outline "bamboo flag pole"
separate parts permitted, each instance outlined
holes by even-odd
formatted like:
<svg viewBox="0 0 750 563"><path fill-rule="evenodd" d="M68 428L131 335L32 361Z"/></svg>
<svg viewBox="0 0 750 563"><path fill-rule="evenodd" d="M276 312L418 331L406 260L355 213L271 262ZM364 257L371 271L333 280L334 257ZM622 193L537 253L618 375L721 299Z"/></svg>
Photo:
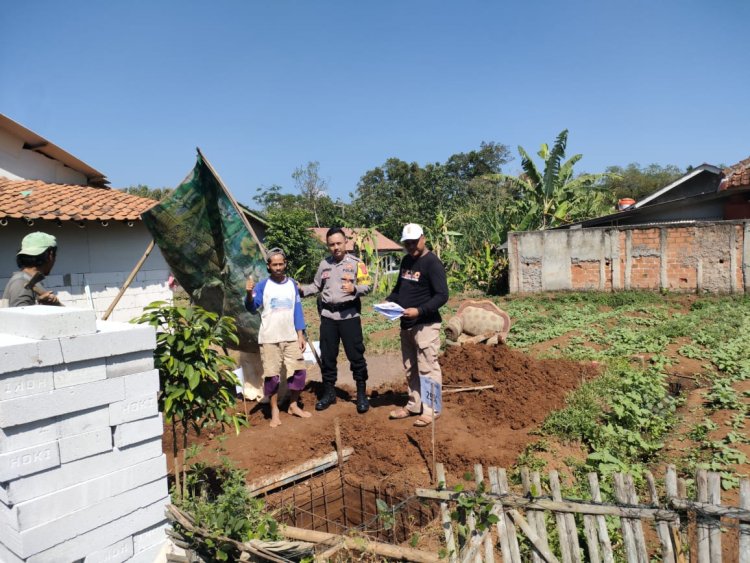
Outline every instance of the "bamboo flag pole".
<svg viewBox="0 0 750 563"><path fill-rule="evenodd" d="M237 211L246 227L261 251L263 257L267 260L267 251L264 245L259 239L252 226L237 202L225 185L218 174L198 147L196 149L201 158L217 180L220 186ZM317 351L307 338L306 334L303 336L310 346L317 363L322 371L322 363Z"/></svg>
<svg viewBox="0 0 750 563"><path fill-rule="evenodd" d="M154 248L155 243L153 238L148 245L145 252L125 281L119 292L104 314L101 320L107 320L121 298L139 271Z"/></svg>
<svg viewBox="0 0 750 563"><path fill-rule="evenodd" d="M223 191L235 208L244 224L248 230L261 251L262 256L266 259L267 257L267 252L265 247L259 239L252 226L237 202L221 179L219 175L212 166L208 160L203 154L199 148L196 149L199 155L218 182Z"/></svg>

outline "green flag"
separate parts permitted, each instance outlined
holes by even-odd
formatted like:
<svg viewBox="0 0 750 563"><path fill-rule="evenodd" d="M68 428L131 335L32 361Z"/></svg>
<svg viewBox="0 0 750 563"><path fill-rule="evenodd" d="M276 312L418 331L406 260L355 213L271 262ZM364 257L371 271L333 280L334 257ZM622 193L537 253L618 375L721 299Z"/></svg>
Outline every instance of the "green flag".
<svg viewBox="0 0 750 563"><path fill-rule="evenodd" d="M256 280L267 275L266 265L262 251L249 231L233 201L199 151L195 167L187 177L170 195L141 216L175 277L196 304L212 312L234 317L237 322L241 350L256 351L260 317L244 310L245 278L252 274Z"/></svg>

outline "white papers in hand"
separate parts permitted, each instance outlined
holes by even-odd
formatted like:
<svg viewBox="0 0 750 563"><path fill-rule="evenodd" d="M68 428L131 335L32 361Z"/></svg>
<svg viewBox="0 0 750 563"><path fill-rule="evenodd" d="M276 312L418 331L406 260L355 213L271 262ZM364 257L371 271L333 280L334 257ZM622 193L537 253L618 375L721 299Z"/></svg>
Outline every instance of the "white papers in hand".
<svg viewBox="0 0 750 563"><path fill-rule="evenodd" d="M391 302L386 302L373 305L375 311L383 315L390 320L394 320L399 318L403 315L404 309L399 305L395 303Z"/></svg>

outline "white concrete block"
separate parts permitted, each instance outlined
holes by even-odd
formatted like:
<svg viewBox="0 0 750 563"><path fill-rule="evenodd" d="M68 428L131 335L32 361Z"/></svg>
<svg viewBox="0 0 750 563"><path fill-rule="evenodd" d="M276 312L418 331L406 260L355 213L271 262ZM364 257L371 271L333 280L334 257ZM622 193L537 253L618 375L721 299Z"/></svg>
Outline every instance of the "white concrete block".
<svg viewBox="0 0 750 563"><path fill-rule="evenodd" d="M50 442L48 443L39 445L3 454L0 454L0 482L8 482L23 476L39 472L52 467L56 467L60 465L60 454L57 442Z"/></svg>
<svg viewBox="0 0 750 563"><path fill-rule="evenodd" d="M23 544L19 532L13 530L9 527L4 525L0 527L0 545L4 546L12 552L16 557L24 557Z"/></svg>
<svg viewBox="0 0 750 563"><path fill-rule="evenodd" d="M21 538L21 550L19 554L27 557L94 529L154 503L168 494L166 477L153 482L125 492L119 495L105 499L98 503L84 509L69 513L57 519L29 530L20 532Z"/></svg>
<svg viewBox="0 0 750 563"><path fill-rule="evenodd" d="M166 531L169 527L169 523L165 520L155 526L139 532L133 535L133 544L134 552L137 553L144 550L153 545L163 543L167 538Z"/></svg>
<svg viewBox="0 0 750 563"><path fill-rule="evenodd" d="M60 342L63 358L66 363L113 356L146 350L153 350L156 344L155 337L155 329L147 325L137 325L107 321L97 321L97 333L75 337L61 338Z"/></svg>
<svg viewBox="0 0 750 563"><path fill-rule="evenodd" d="M134 554L132 558L125 563L161 563L166 561L166 541L163 541Z"/></svg>
<svg viewBox="0 0 750 563"><path fill-rule="evenodd" d="M0 374L4 374L54 365L63 363L63 357L59 340L47 340L41 341L8 334L0 334Z"/></svg>
<svg viewBox="0 0 750 563"><path fill-rule="evenodd" d="M0 427L0 454L14 451L41 444L54 441L59 437L57 424L55 418L51 418L11 427L4 429Z"/></svg>
<svg viewBox="0 0 750 563"><path fill-rule="evenodd" d="M4 401L0 410L0 427L9 427L64 414L75 412L118 401L123 400L124 396L124 385L121 379L117 378L59 389L49 392L26 397L21 397Z"/></svg>
<svg viewBox="0 0 750 563"><path fill-rule="evenodd" d="M98 358L96 359L55 366L54 371L54 384L55 388L60 388L83 384L106 379L106 364L104 358Z"/></svg>
<svg viewBox="0 0 750 563"><path fill-rule="evenodd" d="M26 563L57 563L74 561L114 543L124 536L130 535L138 531L151 526L156 522L163 520L165 505L169 503L169 498L165 497L150 506L137 510L120 519L113 521L40 553L33 555L27 559Z"/></svg>
<svg viewBox="0 0 750 563"><path fill-rule="evenodd" d="M5 453L32 446L54 441L64 436L71 436L107 426L109 422L109 410L107 405L96 408L33 422L4 429L0 427L0 453Z"/></svg>
<svg viewBox="0 0 750 563"><path fill-rule="evenodd" d="M98 406L93 408L59 416L56 419L59 429L58 438L85 433L108 425L108 406Z"/></svg>
<svg viewBox="0 0 750 563"><path fill-rule="evenodd" d="M9 373L0 375L0 401L2 401L15 398L53 390L53 381L54 367L43 367L22 371Z"/></svg>
<svg viewBox="0 0 750 563"><path fill-rule="evenodd" d="M152 391L148 394L126 399L120 402L114 403L109 406L110 412L110 426L117 426L123 423L156 416L158 415L158 408L157 393Z"/></svg>
<svg viewBox="0 0 750 563"><path fill-rule="evenodd" d="M109 425L96 430L63 438L58 441L61 463L65 463L112 450L112 433Z"/></svg>
<svg viewBox="0 0 750 563"><path fill-rule="evenodd" d="M19 557L9 549L0 541L0 561L3 563L24 563L24 560Z"/></svg>
<svg viewBox="0 0 750 563"><path fill-rule="evenodd" d="M125 561L133 556L133 542L131 537L129 537L85 557L84 563L120 563Z"/></svg>
<svg viewBox="0 0 750 563"><path fill-rule="evenodd" d="M156 436L161 436L163 433L162 417L160 413L159 416L119 424L115 429L114 436L114 443L116 447L120 448L143 441L148 440Z"/></svg>
<svg viewBox="0 0 750 563"><path fill-rule="evenodd" d="M110 474L128 466L135 465L162 455L161 437L126 448L112 451L63 464L58 468L28 476L6 483L0 483L0 502L10 505L19 503Z"/></svg>
<svg viewBox="0 0 750 563"><path fill-rule="evenodd" d="M118 377L131 374L145 372L154 369L153 351L149 350L142 351L114 356L106 358L106 372L108 378Z"/></svg>
<svg viewBox="0 0 750 563"><path fill-rule="evenodd" d="M128 375L123 377L125 388L125 398L140 396L149 393L155 393L159 391L159 372L156 368L147 371Z"/></svg>
<svg viewBox="0 0 750 563"><path fill-rule="evenodd" d="M15 521L10 521L10 526L20 531L24 531L59 518L71 512L77 511L147 483L161 479L166 483L166 457L163 455L89 481L84 482L61 490L14 505L12 509L15 515Z"/></svg>
<svg viewBox="0 0 750 563"><path fill-rule="evenodd" d="M0 331L18 336L39 340L47 340L78 335L93 334L96 330L96 317L94 312L90 310L68 307L35 306L0 309Z"/></svg>

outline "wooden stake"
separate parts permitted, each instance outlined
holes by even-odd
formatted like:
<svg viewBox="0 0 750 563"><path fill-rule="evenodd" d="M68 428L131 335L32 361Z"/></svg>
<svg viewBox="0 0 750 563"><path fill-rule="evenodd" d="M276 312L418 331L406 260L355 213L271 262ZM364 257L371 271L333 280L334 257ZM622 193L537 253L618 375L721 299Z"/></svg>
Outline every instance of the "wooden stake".
<svg viewBox="0 0 750 563"><path fill-rule="evenodd" d="M494 548L492 540L491 533L488 533L484 535L483 545L484 549L484 563L494 563ZM474 467L475 477L475 481L478 486L484 482L483 468L481 464L475 464ZM482 563L482 557L478 553L477 557L478 563ZM491 528L487 529L491 531Z"/></svg>
<svg viewBox="0 0 750 563"><path fill-rule="evenodd" d="M558 563L557 559L548 548L547 546L542 543L539 537L536 533L517 510L511 509L509 513L514 522L519 525L519 526L531 542L533 546L544 560L548 563Z"/></svg>
<svg viewBox="0 0 750 563"><path fill-rule="evenodd" d="M623 540L626 558L628 563L639 563L638 550L636 545L635 534L632 524L632 518L621 517L621 526L623 534ZM625 485L624 478L622 473L614 473L614 490L617 501L622 504L628 504L628 498Z"/></svg>
<svg viewBox="0 0 750 563"><path fill-rule="evenodd" d="M741 522L739 532L739 563L750 563L750 524ZM750 480L744 478L740 483L740 508L750 511Z"/></svg>
<svg viewBox="0 0 750 563"><path fill-rule="evenodd" d="M384 557L388 559L412 561L418 563L439 563L440 560L436 554L426 552L410 548L372 541L362 537L348 537L286 526L279 526L279 532L282 536L292 539L317 543L327 543L342 542L347 549L365 553L373 553Z"/></svg>
<svg viewBox="0 0 750 563"><path fill-rule="evenodd" d="M435 438L437 415L438 414L435 409L434 400L436 396L436 389L435 382L431 380L433 403L432 415L431 434L432 458L432 474L434 479L436 472L436 443Z"/></svg>
<svg viewBox="0 0 750 563"><path fill-rule="evenodd" d="M521 480L524 495L532 497L530 473L528 467L523 466L520 470ZM528 510L527 515L528 521L533 530L538 534L539 528L537 521L538 511ZM541 557L537 551L532 551L532 563L541 563Z"/></svg>
<svg viewBox="0 0 750 563"><path fill-rule="evenodd" d="M509 515L506 513L506 529L508 536L511 554L511 559L520 563L520 551L515 526ZM510 492L509 490L506 470L503 468L498 468L496 472L499 489L500 494L504 495Z"/></svg>
<svg viewBox="0 0 750 563"><path fill-rule="evenodd" d="M330 533L329 524L328 497L327 499L326 483L327 477L324 473L322 481L323 502L324 508L324 516L326 532Z"/></svg>
<svg viewBox="0 0 750 563"><path fill-rule="evenodd" d="M145 252L127 278L122 287L102 317L102 320L107 320L121 298L143 265L153 249L156 242L152 239L148 245Z"/></svg>
<svg viewBox="0 0 750 563"><path fill-rule="evenodd" d="M494 385L483 385L485 386L467 387L463 387L445 390L441 393L445 394L449 394L465 392L476 391L494 388Z"/></svg>
<svg viewBox="0 0 750 563"><path fill-rule="evenodd" d="M722 559L721 538L722 533L720 527L720 522L718 518L709 520L709 547L711 563L721 563ZM721 505L721 483L720 474L716 472L708 472L708 503L715 505Z"/></svg>
<svg viewBox="0 0 750 563"><path fill-rule="evenodd" d="M668 522L656 520L656 529L660 540L662 555L662 559L664 563L674 563L674 555L672 543L670 536ZM645 471L644 474L648 485L650 501L651 506L658 506L658 494L656 488L655 479L650 471Z"/></svg>
<svg viewBox="0 0 750 563"><path fill-rule="evenodd" d="M490 513L498 517L496 528L499 542L501 547L502 559L503 563L511 561L511 555L510 548L506 526L506 522L503 503L500 499L496 499ZM500 490L496 467L488 467L488 478L490 485L490 489L493 495L500 495Z"/></svg>
<svg viewBox="0 0 750 563"><path fill-rule="evenodd" d="M633 519L632 524L640 563L649 563L646 543L641 520L639 519ZM636 507L640 503L637 495L632 477L630 474L625 474L624 479L628 503Z"/></svg>
<svg viewBox="0 0 750 563"><path fill-rule="evenodd" d="M309 460L297 466L273 475L264 477L253 481L247 485L249 491L252 497L268 492L285 485L325 470L336 465L338 458L337 451L330 454ZM354 451L351 447L343 449L342 453L344 461L348 459Z"/></svg>
<svg viewBox="0 0 750 563"><path fill-rule="evenodd" d="M696 518L697 540L698 544L697 549L697 559L698 563L710 563L710 547L709 532L706 517L700 514L696 514ZM706 470L698 469L696 475L696 480L697 500L702 503L707 503L708 499L708 479Z"/></svg>
<svg viewBox="0 0 750 563"><path fill-rule="evenodd" d="M682 552L682 543L680 533L680 522L679 517L676 520L669 523L670 534L670 538L672 542L672 549L677 563L685 563L685 558ZM674 465L668 465L665 477L665 484L667 504L671 505L674 500L677 500L678 494L678 482L676 473L676 469Z"/></svg>
<svg viewBox="0 0 750 563"><path fill-rule="evenodd" d="M597 529L601 550L601 552L604 563L614 563L614 558L611 543L608 532L606 520L604 516L596 516ZM602 502L601 492L599 486L598 475L593 472L588 474L588 478L589 486L593 502L598 503Z"/></svg>
<svg viewBox="0 0 750 563"><path fill-rule="evenodd" d="M546 523L546 515L544 511L536 511L537 534L539 537L543 545L549 547ZM532 497L542 495L543 491L541 483L540 474L537 470L531 473L531 482L532 488L531 493Z"/></svg>
<svg viewBox="0 0 750 563"><path fill-rule="evenodd" d="M339 417L335 417L334 422L334 428L336 449L341 487L342 495L342 509L344 524L344 529L348 528L348 523L347 506L345 485L344 466L344 460Z"/></svg>
<svg viewBox="0 0 750 563"><path fill-rule="evenodd" d="M452 563L456 563L458 553L455 545L451 518L447 503L443 501L440 504L441 522L444 533L449 560ZM447 488L445 471L442 463L436 465L435 472L439 487Z"/></svg>
<svg viewBox="0 0 750 563"><path fill-rule="evenodd" d="M197 151L204 163L214 176L227 197L233 205L247 229L258 246L264 259L267 259L267 251L255 232L252 226L237 202L234 198L231 193L223 182L221 178L201 151L200 148L196 148Z"/></svg>
<svg viewBox="0 0 750 563"><path fill-rule="evenodd" d="M570 544L567 540L568 536L567 523L564 513L555 512L554 516L557 524L560 548L563 563L572 563L573 559L570 550ZM557 471L553 470L549 472L550 488L553 500L558 502L562 500L561 490Z"/></svg>

